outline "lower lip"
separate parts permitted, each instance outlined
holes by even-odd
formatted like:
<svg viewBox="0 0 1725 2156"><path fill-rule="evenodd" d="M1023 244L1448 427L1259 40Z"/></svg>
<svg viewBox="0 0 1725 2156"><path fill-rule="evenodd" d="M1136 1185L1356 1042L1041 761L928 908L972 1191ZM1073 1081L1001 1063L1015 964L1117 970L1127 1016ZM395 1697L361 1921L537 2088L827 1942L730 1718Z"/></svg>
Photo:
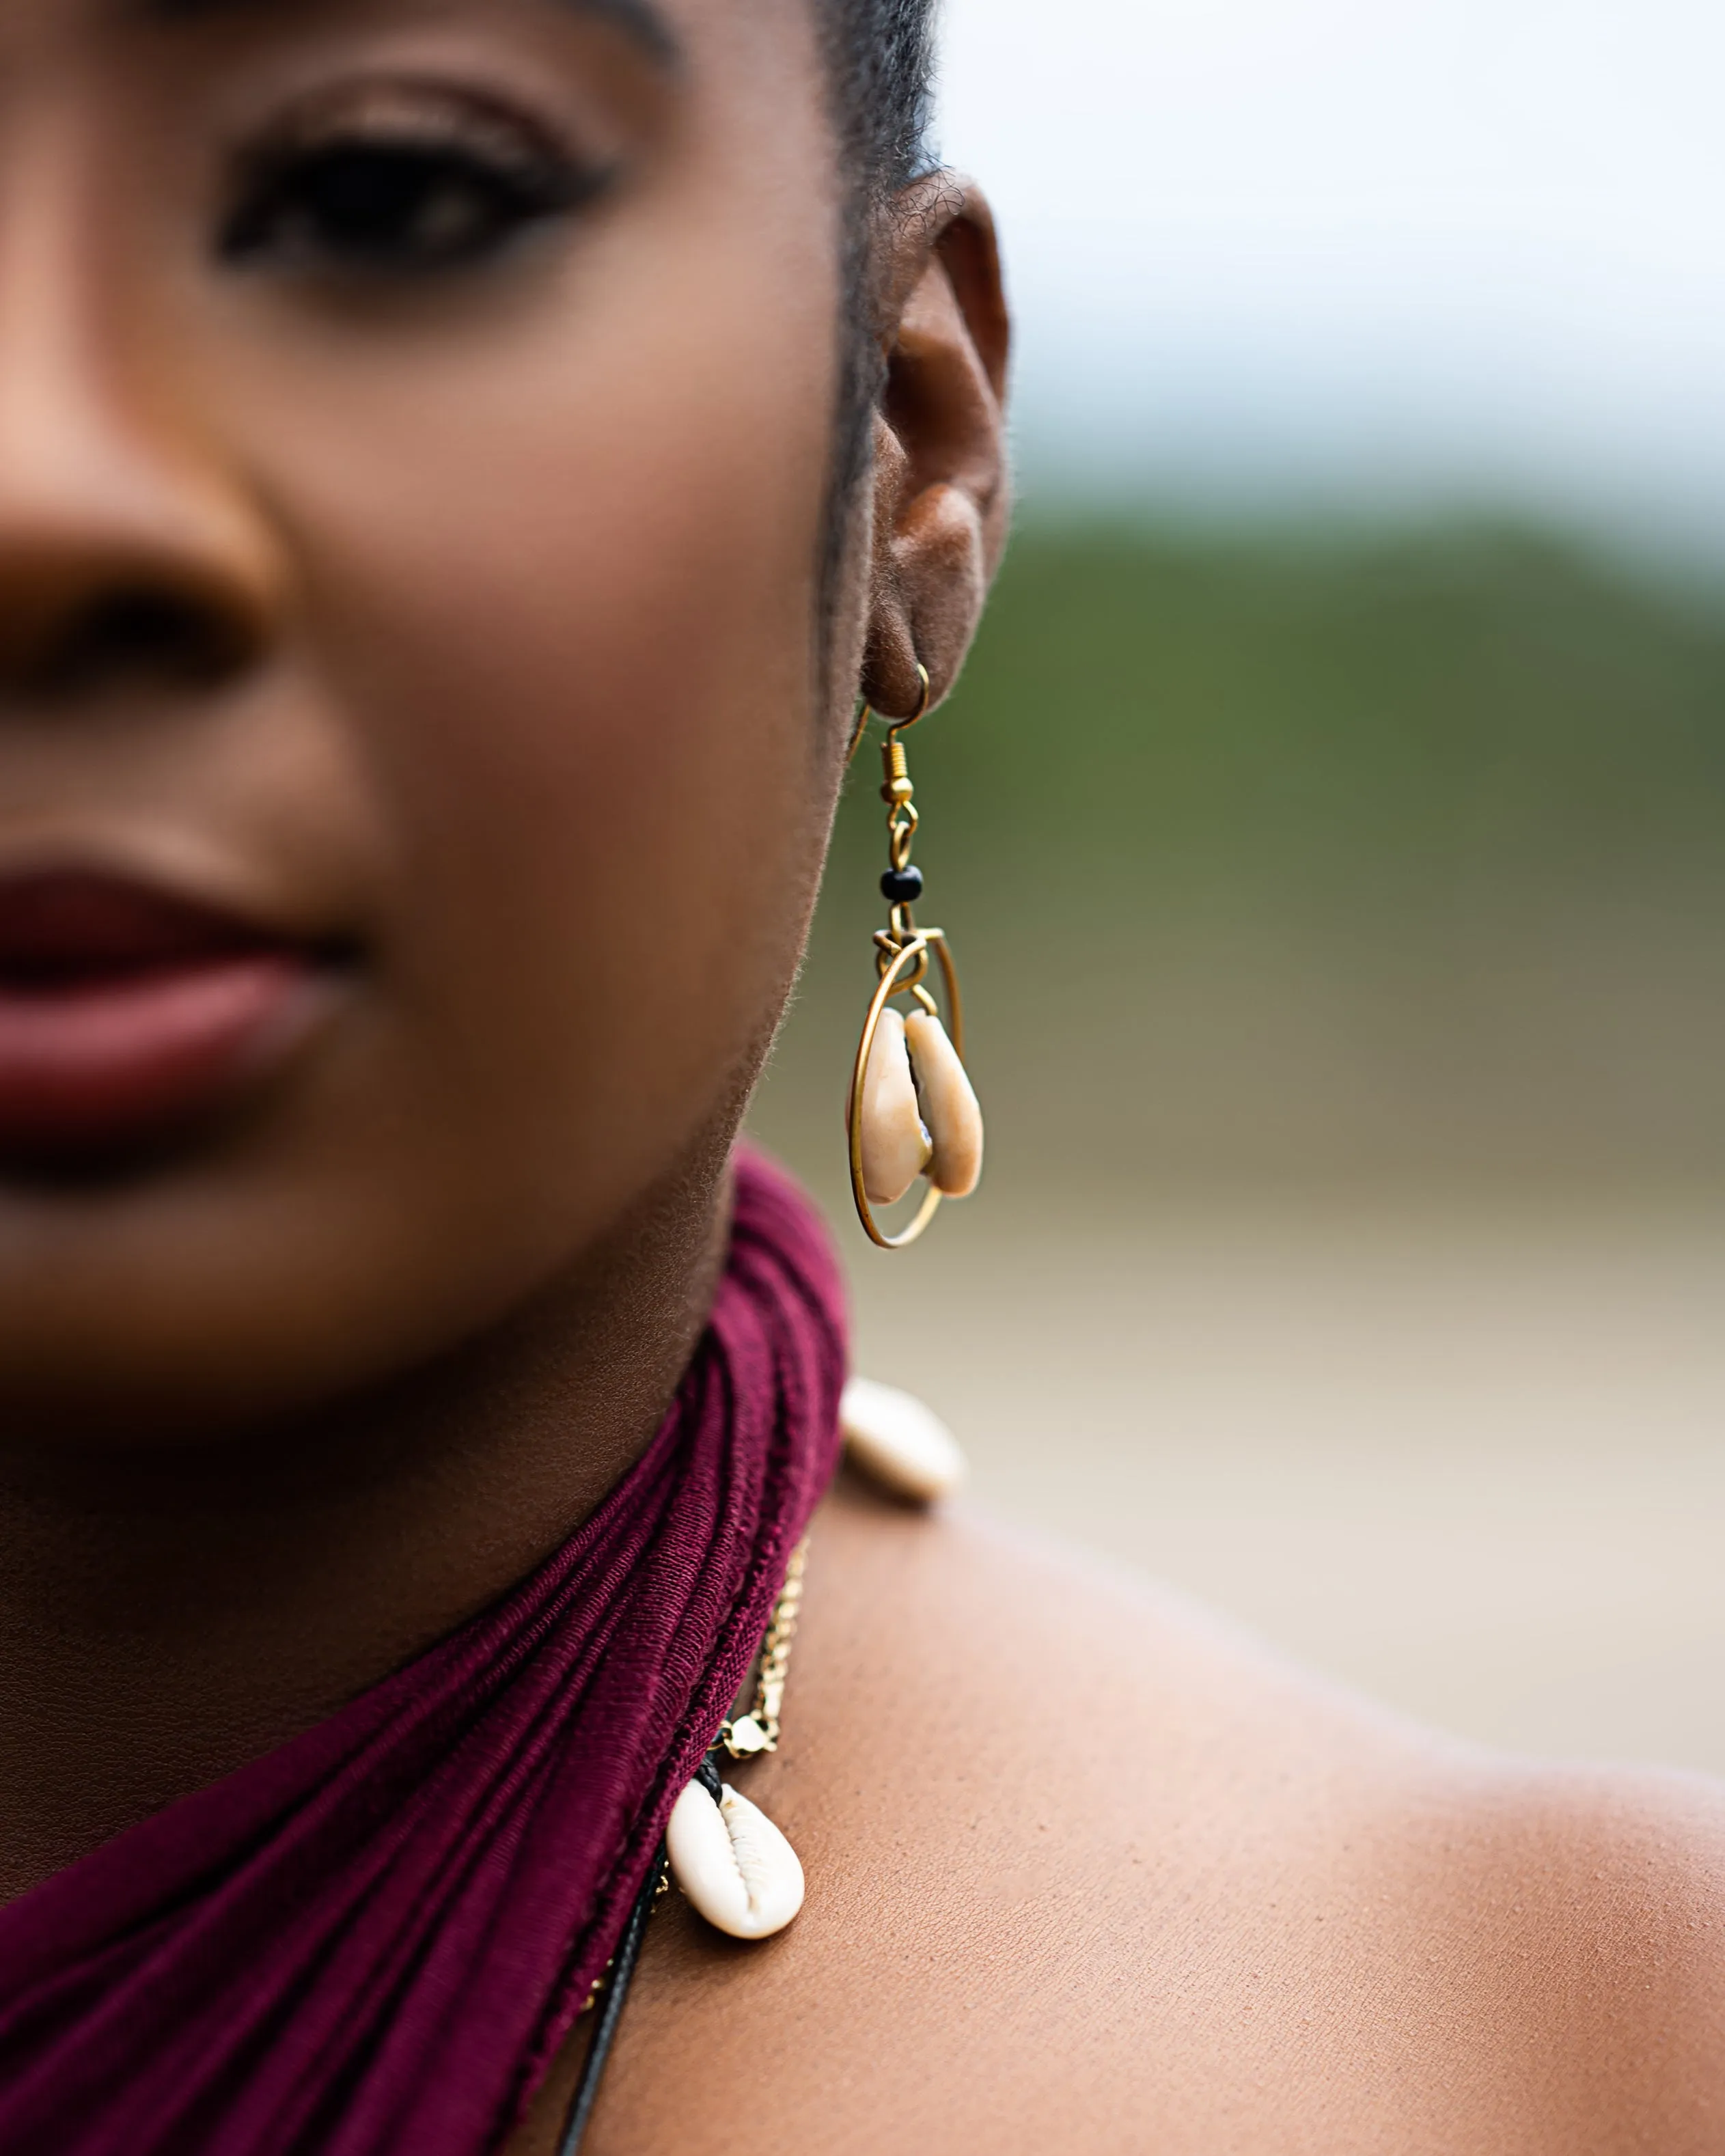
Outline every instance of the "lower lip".
<svg viewBox="0 0 1725 2156"><path fill-rule="evenodd" d="M57 1159L112 1150L165 1136L223 1104L297 1039L315 1002L316 969L303 956L268 951L226 955L144 973L40 992L0 983L0 1154Z"/></svg>

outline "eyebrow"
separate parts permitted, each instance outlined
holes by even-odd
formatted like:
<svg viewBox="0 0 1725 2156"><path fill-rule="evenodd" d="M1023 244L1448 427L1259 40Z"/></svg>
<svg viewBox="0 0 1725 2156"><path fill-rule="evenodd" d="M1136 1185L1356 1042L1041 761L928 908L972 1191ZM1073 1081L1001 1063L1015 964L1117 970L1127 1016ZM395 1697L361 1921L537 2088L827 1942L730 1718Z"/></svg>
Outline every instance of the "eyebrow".
<svg viewBox="0 0 1725 2156"><path fill-rule="evenodd" d="M653 0L546 0L546 4L561 12L585 17L618 28L657 65L668 70L675 69L684 58L682 44L669 20ZM179 23L245 14L285 12L297 0L143 0L142 13L160 22Z"/></svg>

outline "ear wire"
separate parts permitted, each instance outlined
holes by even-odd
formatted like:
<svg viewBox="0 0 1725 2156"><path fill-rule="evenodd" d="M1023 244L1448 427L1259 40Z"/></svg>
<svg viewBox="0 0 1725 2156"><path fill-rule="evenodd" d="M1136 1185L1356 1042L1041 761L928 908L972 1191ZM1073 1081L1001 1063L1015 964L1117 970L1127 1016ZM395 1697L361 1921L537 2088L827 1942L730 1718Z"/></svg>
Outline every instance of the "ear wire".
<svg viewBox="0 0 1725 2156"><path fill-rule="evenodd" d="M919 661L916 670L921 686L921 695L916 711L908 718L897 721L887 720L890 735L896 736L916 726L927 716L932 701L932 683L928 670ZM870 720L878 716L870 704L865 701L862 705L847 753L847 767L853 762L862 745Z"/></svg>

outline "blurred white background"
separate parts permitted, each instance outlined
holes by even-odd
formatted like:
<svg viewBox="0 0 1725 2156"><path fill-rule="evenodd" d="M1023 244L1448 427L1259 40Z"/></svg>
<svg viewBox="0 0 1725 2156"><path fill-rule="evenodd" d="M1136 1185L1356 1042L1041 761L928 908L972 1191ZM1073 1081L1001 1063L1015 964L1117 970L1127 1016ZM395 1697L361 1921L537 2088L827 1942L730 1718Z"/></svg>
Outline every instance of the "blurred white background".
<svg viewBox="0 0 1725 2156"><path fill-rule="evenodd" d="M1027 472L1044 490L1106 485L1205 506L1395 506L1475 498L1553 512L1660 547L1725 551L1725 10L1687 0L949 0L942 148L988 186L1002 214L1022 322L1019 421Z"/></svg>

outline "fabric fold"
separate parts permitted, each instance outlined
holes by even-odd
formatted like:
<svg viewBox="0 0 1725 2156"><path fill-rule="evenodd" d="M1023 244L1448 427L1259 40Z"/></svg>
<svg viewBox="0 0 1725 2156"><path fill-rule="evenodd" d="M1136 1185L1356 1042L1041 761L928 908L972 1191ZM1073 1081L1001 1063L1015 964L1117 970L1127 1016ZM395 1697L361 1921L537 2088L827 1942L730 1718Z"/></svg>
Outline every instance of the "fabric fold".
<svg viewBox="0 0 1725 2156"><path fill-rule="evenodd" d="M0 2150L26 2156L491 2156L518 2119L612 1952L674 1802L709 1748L750 1667L793 1552L835 1468L845 1350L842 1288L824 1231L808 1202L776 1168L740 1154L731 1250L710 1322L673 1407L646 1454L565 1547L503 1602L304 1737L124 1835L0 1913Z"/></svg>

